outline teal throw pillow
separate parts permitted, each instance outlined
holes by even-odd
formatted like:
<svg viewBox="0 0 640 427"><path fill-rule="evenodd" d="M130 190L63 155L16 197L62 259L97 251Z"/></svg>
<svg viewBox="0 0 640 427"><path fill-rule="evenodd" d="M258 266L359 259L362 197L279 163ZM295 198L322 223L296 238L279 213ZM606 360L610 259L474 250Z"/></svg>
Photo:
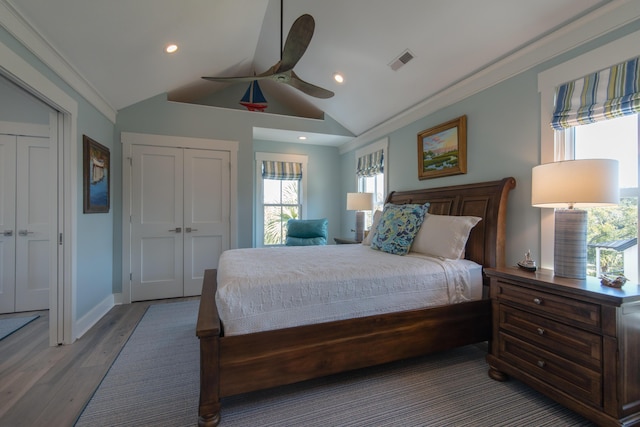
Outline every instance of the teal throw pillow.
<svg viewBox="0 0 640 427"><path fill-rule="evenodd" d="M393 204L386 204L371 243L372 248L393 254L404 255L408 252L429 208L429 202L422 205L416 204L395 205Z"/></svg>

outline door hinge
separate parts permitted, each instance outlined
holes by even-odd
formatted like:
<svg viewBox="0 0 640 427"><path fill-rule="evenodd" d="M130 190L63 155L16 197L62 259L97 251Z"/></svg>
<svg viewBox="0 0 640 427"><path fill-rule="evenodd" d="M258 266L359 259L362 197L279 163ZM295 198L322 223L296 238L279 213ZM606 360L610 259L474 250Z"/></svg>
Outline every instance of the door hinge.
<svg viewBox="0 0 640 427"><path fill-rule="evenodd" d="M132 281L132 273L130 273L130 281Z"/></svg>
<svg viewBox="0 0 640 427"><path fill-rule="evenodd" d="M132 157L128 157L128 158L130 165L131 167L132 165Z"/></svg>
<svg viewBox="0 0 640 427"><path fill-rule="evenodd" d="M62 245L63 243L63 234L61 233L59 233L59 245Z"/></svg>

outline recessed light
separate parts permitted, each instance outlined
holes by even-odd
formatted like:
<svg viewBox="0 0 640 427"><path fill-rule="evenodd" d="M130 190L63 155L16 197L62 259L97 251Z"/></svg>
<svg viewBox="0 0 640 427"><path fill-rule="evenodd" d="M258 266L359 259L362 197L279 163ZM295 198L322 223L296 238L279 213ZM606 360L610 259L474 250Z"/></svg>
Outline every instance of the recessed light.
<svg viewBox="0 0 640 427"><path fill-rule="evenodd" d="M165 52L171 54L171 53L175 53L178 49L178 46L175 44L170 44L165 47Z"/></svg>
<svg viewBox="0 0 640 427"><path fill-rule="evenodd" d="M343 83L344 81L344 77L341 73L337 72L333 75L334 80L338 83Z"/></svg>
<svg viewBox="0 0 640 427"><path fill-rule="evenodd" d="M308 138L305 136L299 136L298 139L301 140L305 140Z"/></svg>

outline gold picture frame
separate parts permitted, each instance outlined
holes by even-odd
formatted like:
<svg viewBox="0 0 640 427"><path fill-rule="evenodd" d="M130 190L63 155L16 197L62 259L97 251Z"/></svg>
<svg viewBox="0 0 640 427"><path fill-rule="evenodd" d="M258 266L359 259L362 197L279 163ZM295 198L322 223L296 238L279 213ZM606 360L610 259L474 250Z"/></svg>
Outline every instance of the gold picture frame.
<svg viewBox="0 0 640 427"><path fill-rule="evenodd" d="M467 171L466 152L466 114L460 117L418 133L417 137L418 159L418 176L420 180L460 174L465 174Z"/></svg>

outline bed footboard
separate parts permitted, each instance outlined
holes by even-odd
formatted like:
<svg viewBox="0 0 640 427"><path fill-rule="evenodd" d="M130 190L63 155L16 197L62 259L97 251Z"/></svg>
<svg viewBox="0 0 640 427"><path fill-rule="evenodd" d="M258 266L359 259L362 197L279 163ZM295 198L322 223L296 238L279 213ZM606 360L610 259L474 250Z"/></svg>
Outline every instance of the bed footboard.
<svg viewBox="0 0 640 427"><path fill-rule="evenodd" d="M200 393L198 413L198 426L203 427L213 427L218 425L220 421L219 366L219 339L221 330L219 317L215 301L215 295L217 287L217 270L207 270L205 273L197 321L196 334L200 341Z"/></svg>

